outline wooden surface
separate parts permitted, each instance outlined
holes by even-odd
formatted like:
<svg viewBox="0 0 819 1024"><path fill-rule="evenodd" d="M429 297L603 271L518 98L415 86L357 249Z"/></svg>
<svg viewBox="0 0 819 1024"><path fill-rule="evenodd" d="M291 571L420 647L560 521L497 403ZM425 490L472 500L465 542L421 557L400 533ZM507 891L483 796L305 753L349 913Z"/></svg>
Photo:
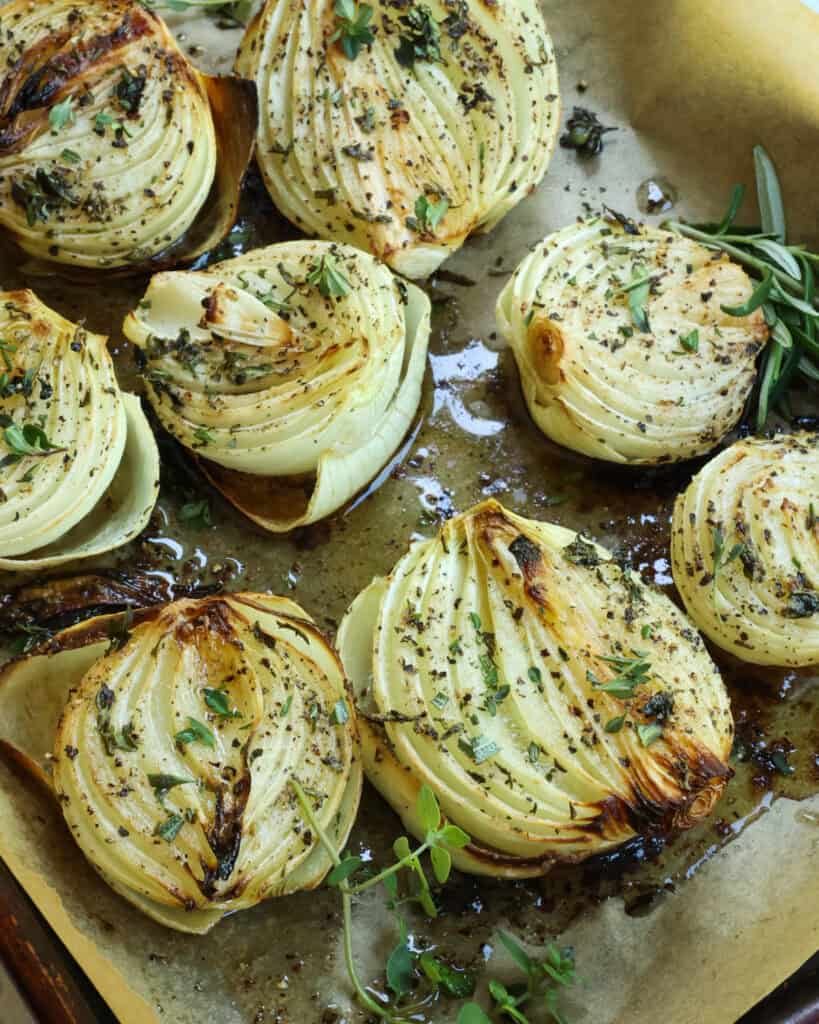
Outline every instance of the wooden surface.
<svg viewBox="0 0 819 1024"><path fill-rule="evenodd" d="M44 921L4 864L0 861L0 958L13 976L17 989L24 994L34 1016L27 1018L44 1024L113 1024L113 1017L65 949ZM28 1024L11 979L7 974L0 984L0 991L4 1001L0 1006L1 1024L18 1024L11 1012L24 1024Z"/></svg>

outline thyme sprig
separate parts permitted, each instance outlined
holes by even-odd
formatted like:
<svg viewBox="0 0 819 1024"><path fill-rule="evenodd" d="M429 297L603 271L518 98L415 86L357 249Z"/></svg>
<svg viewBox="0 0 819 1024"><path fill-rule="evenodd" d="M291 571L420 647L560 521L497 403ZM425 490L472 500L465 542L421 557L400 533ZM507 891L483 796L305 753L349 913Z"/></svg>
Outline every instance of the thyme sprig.
<svg viewBox="0 0 819 1024"><path fill-rule="evenodd" d="M452 864L451 850L465 847L471 838L455 825L444 823L436 797L425 784L419 792L416 811L419 820L426 833L424 841L413 851L406 837L399 837L394 844L397 861L366 880L353 885L352 878L364 866L360 857L347 855L343 858L318 821L307 795L299 782L291 777L290 785L298 801L306 821L330 857L334 866L327 878L327 884L341 892L345 960L349 977L359 1003L367 1010L388 1024L409 1024L409 1014L405 1014L394 1003L408 991L414 958L409 947L406 926L402 918L398 918L400 940L387 961L387 983L396 996L392 1006L379 1003L368 992L358 973L353 946L352 921L353 898L382 883L395 901L397 894L396 876L407 869L413 872L420 885L416 899L431 917L438 913L420 857L429 852L436 879L442 884L448 879Z"/></svg>
<svg viewBox="0 0 819 1024"><path fill-rule="evenodd" d="M475 1003L467 1003L462 1007L456 1024L491 1024L495 1016L521 1024L529 1024L530 1020L522 1009L529 1004L539 1004L556 1024L565 1024L565 1019L557 1008L561 989L572 986L577 981L574 950L570 947L560 948L551 942L546 948L544 960L534 960L507 932L499 931L498 937L515 963L525 974L525 984L507 987L495 978L489 982L489 991L493 1001L493 1016L488 1015Z"/></svg>
<svg viewBox="0 0 819 1024"><path fill-rule="evenodd" d="M785 415L790 415L787 397L790 386L800 377L812 383L819 382L819 308L816 301L815 267L819 262L819 254L809 252L804 245L788 244L785 212L781 188L774 163L763 147L758 145L753 149L761 224L758 229L737 227L735 221L742 207L746 191L744 185L735 185L726 216L717 224L691 225L676 221L667 221L664 227L713 249L722 251L746 267L757 282L751 297L741 306L723 306L723 310L732 316L746 316L761 308L770 331L770 340L761 358L759 380L754 402L754 429L758 434L764 430L771 409L775 407Z"/></svg>
<svg viewBox="0 0 819 1024"><path fill-rule="evenodd" d="M301 808L305 821L331 858L333 867L327 877L327 885L340 891L342 902L344 956L349 977L358 1001L363 1008L387 1024L407 1024L416 1018L405 998L411 991L414 980L419 977L448 997L467 1000L475 990L475 979L471 974L450 966L434 956L431 950L417 951L410 942L407 924L397 909L405 900L399 900L398 875L409 871L416 880L416 892L409 900L419 903L428 916L435 917L437 910L421 859L424 854L429 854L433 874L441 885L448 880L452 865L452 850L462 849L472 840L459 826L446 822L434 792L425 783L420 789L415 808L416 817L425 833L423 842L413 850L406 836L399 837L393 844L396 861L376 874L356 883L352 879L364 869L362 858L348 854L343 856L319 823L309 797L299 782L291 777L290 786ZM499 939L526 976L525 984L508 991L500 982L491 981L489 987L494 1004L490 1017L474 1001L463 1004L458 1018L459 1024L491 1024L492 1020L502 1017L529 1024L520 1007L538 1000L557 1024L565 1024L556 1007L560 988L575 982L573 951L548 944L543 961L535 961L508 933L500 932ZM399 937L386 962L386 981L394 997L388 1002L379 1002L370 993L358 974L353 945L352 916L354 898L382 884L390 897L388 908L395 913Z"/></svg>

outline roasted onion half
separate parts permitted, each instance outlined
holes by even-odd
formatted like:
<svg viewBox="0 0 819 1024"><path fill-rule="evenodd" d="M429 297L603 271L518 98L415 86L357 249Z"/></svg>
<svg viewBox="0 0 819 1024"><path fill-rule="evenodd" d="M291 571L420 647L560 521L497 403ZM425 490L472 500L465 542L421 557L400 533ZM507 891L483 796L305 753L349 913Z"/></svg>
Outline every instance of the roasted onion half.
<svg viewBox="0 0 819 1024"><path fill-rule="evenodd" d="M721 452L698 473L675 504L671 545L674 581L692 619L715 644L743 660L754 664L799 667L819 664L819 434L801 433L772 439L744 439Z"/></svg>
<svg viewBox="0 0 819 1024"><path fill-rule="evenodd" d="M674 234L633 224L597 219L567 227L551 235L524 260L498 299L498 325L514 350L528 407L539 428L551 439L580 453L618 463L660 463L687 459L709 451L738 422L755 377L755 361L769 334L761 309L748 316L732 316L721 307L737 308L751 296L752 284L744 270L722 255Z"/></svg>
<svg viewBox="0 0 819 1024"><path fill-rule="evenodd" d="M272 246L218 264L206 272L171 272L154 276L143 301L124 323L125 335L143 351L149 396L165 428L199 457L207 474L234 504L265 528L275 532L316 521L339 508L374 477L394 453L412 423L420 401L429 334L430 302L421 290L401 282L371 256L351 247L301 240Z"/></svg>
<svg viewBox="0 0 819 1024"><path fill-rule="evenodd" d="M231 227L241 182L251 151L256 102L243 96L253 86L200 75L182 54L161 19L141 4L127 0L40 0L15 0L0 7L0 222L30 254L80 268L138 266L173 248L178 259L215 243ZM203 236L180 243L210 196ZM217 139L232 141L217 170ZM251 128L243 142L241 124Z"/></svg>
<svg viewBox="0 0 819 1024"><path fill-rule="evenodd" d="M145 527L158 497L159 459L156 444L137 397L120 392L105 339L63 318L26 290L0 294L0 570L37 570L101 554L127 543Z"/></svg>
<svg viewBox="0 0 819 1024"><path fill-rule="evenodd" d="M313 798L321 827L343 848L357 810L362 782L356 733L338 659L310 618L290 600L253 593L176 602L142 612L129 633L121 617L107 616L87 621L56 636L46 647L7 666L0 676L0 717L4 750L53 786L67 823L85 856L116 891L158 922L182 931L205 932L229 912L251 907L268 898L316 887L332 865L317 836L307 829L288 781L295 778Z"/></svg>
<svg viewBox="0 0 819 1024"><path fill-rule="evenodd" d="M415 797L423 782L433 788L447 817L473 837L471 845L454 855L458 867L475 873L513 877L542 875L555 862L571 862L610 849L648 828L683 829L708 815L728 779L733 727L727 691L700 637L674 605L592 542L564 528L521 518L490 500L449 521L435 539L414 545L386 579L379 579L359 595L341 625L338 648L357 697L365 772L415 835L423 832L415 816Z"/></svg>
<svg viewBox="0 0 819 1024"><path fill-rule="evenodd" d="M408 278L426 277L473 232L489 230L537 185L547 170L559 126L558 81L553 49L536 0L493 3L464 0L435 0L422 4L372 0L371 4L340 4L332 0L269 0L249 27L236 62L239 73L257 83L260 112L257 158L271 196L281 211L308 235L349 242L374 253ZM359 32L339 10L352 7Z"/></svg>

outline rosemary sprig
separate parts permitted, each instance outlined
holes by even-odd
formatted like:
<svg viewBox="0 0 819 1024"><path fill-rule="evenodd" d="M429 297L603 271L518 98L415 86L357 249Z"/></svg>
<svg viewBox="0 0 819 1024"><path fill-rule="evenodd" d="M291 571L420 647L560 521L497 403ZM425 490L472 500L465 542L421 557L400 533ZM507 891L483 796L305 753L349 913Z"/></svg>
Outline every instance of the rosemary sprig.
<svg viewBox="0 0 819 1024"><path fill-rule="evenodd" d="M816 383L819 379L819 309L816 302L815 264L819 263L819 254L811 253L802 245L787 244L787 225L780 183L773 162L763 146L754 147L757 195L761 218L760 228L747 229L734 226L746 193L745 186L735 185L726 216L717 224L690 225L675 221L666 222L666 228L726 254L746 267L758 282L749 300L740 306L722 308L731 316L745 316L761 308L770 331L770 340L761 358L759 380L755 398L754 425L757 434L764 430L771 408L775 407L788 416L787 391L797 377Z"/></svg>

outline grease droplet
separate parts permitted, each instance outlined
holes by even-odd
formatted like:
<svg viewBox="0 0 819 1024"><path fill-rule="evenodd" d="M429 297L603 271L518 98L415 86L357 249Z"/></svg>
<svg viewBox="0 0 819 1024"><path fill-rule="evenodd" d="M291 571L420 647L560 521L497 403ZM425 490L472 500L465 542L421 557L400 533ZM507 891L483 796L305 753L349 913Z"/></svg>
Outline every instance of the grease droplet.
<svg viewBox="0 0 819 1024"><path fill-rule="evenodd" d="M660 177L646 179L637 189L637 200L640 210L647 214L656 214L668 211L676 204L678 196L676 188L665 178Z"/></svg>

